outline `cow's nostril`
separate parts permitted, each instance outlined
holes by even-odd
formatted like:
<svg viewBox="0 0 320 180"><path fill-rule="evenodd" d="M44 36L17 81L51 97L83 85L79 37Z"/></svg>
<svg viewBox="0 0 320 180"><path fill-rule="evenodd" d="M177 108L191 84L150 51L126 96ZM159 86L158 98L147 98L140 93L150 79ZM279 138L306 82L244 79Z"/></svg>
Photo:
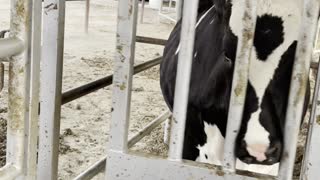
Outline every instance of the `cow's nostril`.
<svg viewBox="0 0 320 180"><path fill-rule="evenodd" d="M276 151L277 153L278 147L276 146L269 148L266 153L267 155L274 154Z"/></svg>
<svg viewBox="0 0 320 180"><path fill-rule="evenodd" d="M243 159L242 161L248 164L251 164L254 160L254 158L250 156L248 156L244 158Z"/></svg>

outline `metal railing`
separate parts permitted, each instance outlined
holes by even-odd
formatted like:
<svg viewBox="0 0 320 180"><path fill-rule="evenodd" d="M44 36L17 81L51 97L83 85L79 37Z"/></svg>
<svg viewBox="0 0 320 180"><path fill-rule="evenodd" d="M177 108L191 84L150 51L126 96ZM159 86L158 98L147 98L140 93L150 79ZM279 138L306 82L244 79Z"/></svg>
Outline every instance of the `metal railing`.
<svg viewBox="0 0 320 180"><path fill-rule="evenodd" d="M196 21L198 0L186 1L183 7L184 20L182 26L181 50L179 59L176 94L173 115L169 155L167 159L156 157L150 155L146 156L128 151L132 146L172 115L168 110L149 124L133 137L128 140L128 130L131 94L132 78L134 74L159 64L162 58L157 58L134 67L135 42L164 45L166 40L136 36L138 0L119 0L118 13L117 44L114 74L63 93L61 92L65 9L65 1L55 0L44 0L43 29L41 31L41 22L42 0L12 0L10 37L0 40L0 59L9 61L9 114L7 138L7 163L0 171L0 179L57 179L58 155L61 105L81 97L109 85L114 83L112 105L113 109L110 133L110 142L107 156L103 158L76 177L76 179L89 179L106 169L106 179L121 179L125 178L136 179L187 179L191 177L198 179L272 179L291 180L295 155L297 139L302 112L303 96L306 86L309 67L319 68L317 64L310 62L317 24L317 12L319 12L319 0L305 0L303 24L301 30L292 79L287 117L292 123L286 125L285 152L289 155L282 158L279 177L266 176L252 173L248 174L244 172L235 170L234 142L239 128L245 95L249 60L256 17L254 0L241 0L246 6L242 27L243 36L239 40L230 107L230 112L228 128L226 139L224 164L223 168L212 165L208 165L182 160L182 146L183 142L187 100ZM317 154L320 150L319 140L320 132L319 111L316 106L318 98L320 77L319 73L313 103L309 134L302 172L301 180L317 178L320 164ZM38 116L39 100L41 109L38 123ZM183 1L179 0L177 7L182 7ZM41 34L43 32L43 45L41 48ZM40 75L40 50L42 59ZM40 100L39 99L39 84L41 89ZM39 135L39 147L37 147L38 139Z"/></svg>

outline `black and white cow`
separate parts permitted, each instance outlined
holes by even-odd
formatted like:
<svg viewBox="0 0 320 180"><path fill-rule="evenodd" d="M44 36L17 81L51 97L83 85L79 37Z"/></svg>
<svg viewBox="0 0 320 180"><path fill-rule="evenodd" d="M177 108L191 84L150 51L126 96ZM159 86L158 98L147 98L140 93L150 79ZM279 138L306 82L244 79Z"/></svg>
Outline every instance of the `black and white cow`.
<svg viewBox="0 0 320 180"><path fill-rule="evenodd" d="M237 140L235 151L237 158L246 164L272 165L279 162L283 151L283 138L285 118L291 76L300 23L301 23L303 0L258 0L257 14L258 14L251 62L250 66L247 93L241 127ZM228 112L237 42L240 32L241 15L244 9L238 0L211 0L215 4L198 16L195 41L194 54L190 86L183 155L184 159L217 164L221 164ZM177 63L178 58L181 24L181 20L174 28L164 49L163 58L160 68L160 82L163 95L168 106L172 110L174 97ZM309 86L304 109L304 116L309 99Z"/></svg>

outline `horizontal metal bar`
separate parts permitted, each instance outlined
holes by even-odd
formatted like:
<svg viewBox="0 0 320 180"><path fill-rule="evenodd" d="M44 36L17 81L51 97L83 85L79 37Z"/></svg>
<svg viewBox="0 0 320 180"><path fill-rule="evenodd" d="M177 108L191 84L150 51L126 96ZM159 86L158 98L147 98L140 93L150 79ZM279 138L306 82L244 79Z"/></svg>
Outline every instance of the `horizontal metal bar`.
<svg viewBox="0 0 320 180"><path fill-rule="evenodd" d="M23 52L24 48L24 44L22 40L18 38L14 37L9 37L11 38L1 38L0 41L0 59L10 57L16 55L17 55Z"/></svg>
<svg viewBox="0 0 320 180"><path fill-rule="evenodd" d="M166 43L168 41L164 39L152 38L150 37L136 36L136 42L143 43L158 45L163 45L163 47Z"/></svg>
<svg viewBox="0 0 320 180"><path fill-rule="evenodd" d="M160 17L161 15L162 17L167 19L175 23L177 22L177 20L169 16L162 13L159 13Z"/></svg>
<svg viewBox="0 0 320 180"><path fill-rule="evenodd" d="M151 132L158 126L168 118L171 116L171 112L170 111L166 111L157 118L154 120L141 130L135 135L129 139L128 144L128 148L130 148ZM106 156L91 166L86 170L76 177L74 180L88 180L92 178L105 169L106 161L107 156Z"/></svg>
<svg viewBox="0 0 320 180"><path fill-rule="evenodd" d="M21 173L21 169L19 169L11 164L6 164L4 167L0 168L0 176L2 180L10 180L14 179Z"/></svg>
<svg viewBox="0 0 320 180"><path fill-rule="evenodd" d="M110 171L107 172L109 176L116 180L126 179L153 180L160 180L164 179L171 180L182 180L186 179L207 180L251 180L262 180L266 179L271 180L277 179L275 177L253 173L241 171L237 171L236 173L226 173L219 167L212 165L199 163L192 161L186 161L181 162L177 161L169 161L165 159L150 155L146 156L142 154L134 152L130 152L130 154L122 153L118 151L109 151L108 158L108 164L112 164Z"/></svg>
<svg viewBox="0 0 320 180"><path fill-rule="evenodd" d="M110 75L105 77L89 83L85 85L69 90L68 91L63 93L62 96L62 105L70 102L74 100L84 96L112 84L113 76L114 75ZM159 58L154 59L138 65L134 67L134 74L136 74L140 72L150 68L154 66L159 64L161 61L162 57L157 57Z"/></svg>
<svg viewBox="0 0 320 180"><path fill-rule="evenodd" d="M75 180L89 180L91 179L104 170L106 165L106 160L107 156L103 157L102 159L98 161L83 172L77 176L77 177L73 179Z"/></svg>
<svg viewBox="0 0 320 180"><path fill-rule="evenodd" d="M138 142L144 137L149 134L158 126L171 116L171 112L169 110L167 111L151 122L142 130L140 131L135 135L128 141L128 148L132 147L132 146Z"/></svg>

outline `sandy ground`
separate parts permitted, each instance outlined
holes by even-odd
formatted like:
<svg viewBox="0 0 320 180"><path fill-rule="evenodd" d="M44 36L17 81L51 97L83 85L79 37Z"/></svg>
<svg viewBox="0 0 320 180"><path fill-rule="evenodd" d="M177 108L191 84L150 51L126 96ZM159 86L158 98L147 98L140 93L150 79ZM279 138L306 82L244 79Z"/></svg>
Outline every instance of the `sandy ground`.
<svg viewBox="0 0 320 180"><path fill-rule="evenodd" d="M65 46L63 80L63 91L74 88L112 73L115 44L116 21L117 1L111 0L95 0L91 2L91 10L89 36L84 34L84 2L67 2L66 11ZM106 149L108 140L109 124L111 116L111 91L112 86L100 90L87 96L62 106L59 167L59 179L71 179L96 161L105 156ZM130 128L129 136L131 136L167 109L161 94L159 84L159 68L158 66L134 76ZM156 10L146 9L145 16L145 23L138 25L138 35L154 37L166 39L174 26L167 21L163 20L159 23ZM162 139L163 135L162 127L159 127L149 136L145 138L133 148L137 150L160 155L165 155L167 151ZM0 165L3 165L5 158L5 133L7 105L7 84L4 91L0 95ZM161 55L163 50L162 46L157 46L142 44L137 44L135 64L141 63ZM0 0L0 30L9 28L9 0ZM304 136L300 140L299 152L302 151ZM297 165L301 161L302 157L300 154L297 158ZM301 135L306 135L305 127Z"/></svg>

